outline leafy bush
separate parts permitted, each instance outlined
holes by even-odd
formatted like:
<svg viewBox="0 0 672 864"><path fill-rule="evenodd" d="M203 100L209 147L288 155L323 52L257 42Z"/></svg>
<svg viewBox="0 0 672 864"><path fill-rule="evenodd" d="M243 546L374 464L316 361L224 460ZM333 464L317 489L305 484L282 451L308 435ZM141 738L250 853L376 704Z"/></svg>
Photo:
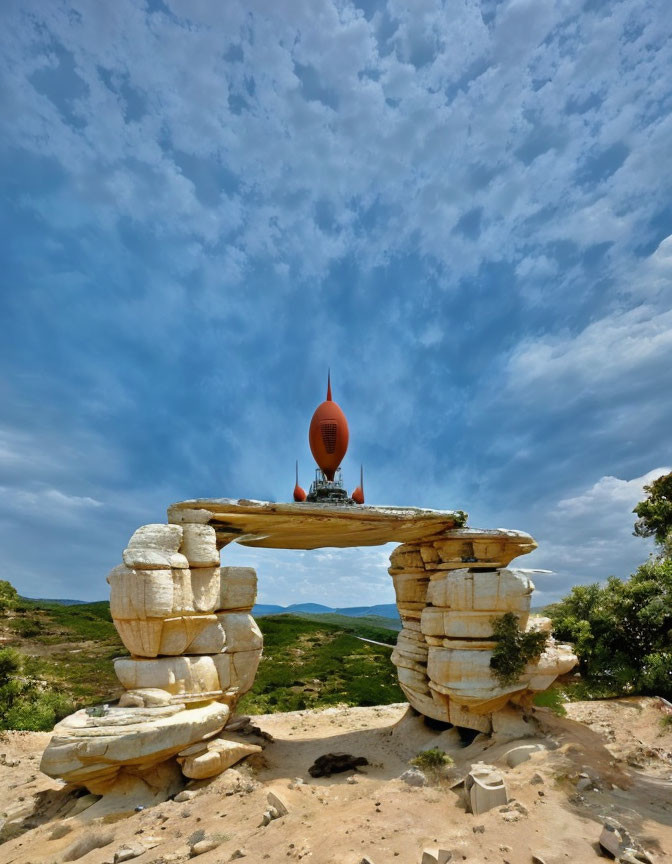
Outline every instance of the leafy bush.
<svg viewBox="0 0 672 864"><path fill-rule="evenodd" d="M0 728L7 729L39 731L50 731L56 722L72 711L73 706L65 695L55 691L43 690L41 682L23 676L22 659L19 653L8 648L0 650Z"/></svg>
<svg viewBox="0 0 672 864"><path fill-rule="evenodd" d="M437 773L446 766L453 764L453 759L442 750L435 747L420 752L417 756L410 760L410 764L422 770Z"/></svg>
<svg viewBox="0 0 672 864"><path fill-rule="evenodd" d="M672 471L654 480L651 484L644 486L644 490L648 493L645 500L638 503L633 512L639 517L635 523L634 535L646 537L653 536L658 544L663 545L672 531Z"/></svg>
<svg viewBox="0 0 672 864"><path fill-rule="evenodd" d="M11 610L16 608L19 598L18 593L11 583L5 580L0 580L0 612Z"/></svg>
<svg viewBox="0 0 672 864"><path fill-rule="evenodd" d="M556 637L573 642L580 661L580 671L595 693L603 696L639 693L672 697L672 558L647 560L627 581L612 577L603 585L575 586L566 598L548 609L548 613L553 620Z"/></svg>
<svg viewBox="0 0 672 864"><path fill-rule="evenodd" d="M41 634L42 630L42 626L39 620L32 618L18 617L9 621L8 623L11 629L15 631L18 635L24 638L31 638Z"/></svg>
<svg viewBox="0 0 672 864"><path fill-rule="evenodd" d="M509 611L500 617L493 619L493 632L497 643L494 649L490 664L494 674L502 686L507 686L517 681L528 663L539 659L547 643L547 637L545 633L536 631L524 632L519 629L519 618Z"/></svg>

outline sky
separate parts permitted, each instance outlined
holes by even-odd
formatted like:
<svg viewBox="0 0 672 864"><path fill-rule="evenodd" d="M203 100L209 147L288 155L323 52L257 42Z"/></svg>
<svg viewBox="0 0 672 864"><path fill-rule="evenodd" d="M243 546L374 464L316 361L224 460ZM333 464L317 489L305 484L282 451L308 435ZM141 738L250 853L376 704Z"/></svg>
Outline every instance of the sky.
<svg viewBox="0 0 672 864"><path fill-rule="evenodd" d="M535 576L537 604L556 600L574 585L628 575L652 550L650 542L632 536L633 509L645 484L672 466L672 22L668 0L358 0L226 0L70 0L6 0L0 5L1 131L0 545L6 577L27 597L106 598L106 575L140 524L165 521L169 504L198 496L290 500L297 457L304 487L313 473L306 432L313 410L324 397L327 367L352 435L342 470L351 491L363 462L367 503L466 509L472 526L525 529L540 545L518 565L555 571ZM288 552L228 546L222 562L257 567L262 603L318 602L338 606L394 602L385 548Z"/></svg>

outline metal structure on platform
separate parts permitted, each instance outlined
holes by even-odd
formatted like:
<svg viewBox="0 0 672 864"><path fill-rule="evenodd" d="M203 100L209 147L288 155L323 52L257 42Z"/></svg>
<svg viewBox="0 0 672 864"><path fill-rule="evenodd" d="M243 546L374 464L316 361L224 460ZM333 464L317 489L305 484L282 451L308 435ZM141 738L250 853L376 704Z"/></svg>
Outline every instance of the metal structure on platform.
<svg viewBox="0 0 672 864"><path fill-rule="evenodd" d="M335 470L333 480L329 480L321 469L317 468L315 472L315 478L305 499L309 502L320 503L353 504L355 503L349 495L343 485L342 474L340 468Z"/></svg>

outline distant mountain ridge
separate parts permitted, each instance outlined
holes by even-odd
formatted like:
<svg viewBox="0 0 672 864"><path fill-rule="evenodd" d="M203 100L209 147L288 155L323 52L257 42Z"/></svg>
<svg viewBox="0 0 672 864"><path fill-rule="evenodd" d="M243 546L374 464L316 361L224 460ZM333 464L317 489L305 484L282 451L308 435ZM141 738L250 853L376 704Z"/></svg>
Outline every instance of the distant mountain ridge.
<svg viewBox="0 0 672 864"><path fill-rule="evenodd" d="M378 616L395 620L399 618L396 604L378 604L370 606L340 607L330 607L315 603L298 603L284 607L279 605L271 604L257 604L253 607L252 614L261 617L267 615L300 613L319 614L338 614L348 617L359 617Z"/></svg>
<svg viewBox="0 0 672 864"><path fill-rule="evenodd" d="M301 613L316 614L338 614L348 617L362 617L377 616L394 620L399 620L396 604L378 604L370 606L340 607L331 607L316 603L307 602L284 606L273 604L256 604L253 608L252 612L254 616L262 617L267 615ZM21 598L36 603L56 604L66 606L87 604L96 601L87 601L68 599L40 598Z"/></svg>
<svg viewBox="0 0 672 864"><path fill-rule="evenodd" d="M21 600L29 600L34 603L39 603L56 604L66 606L83 605L99 601L87 601L71 599L37 598L20 597Z"/></svg>

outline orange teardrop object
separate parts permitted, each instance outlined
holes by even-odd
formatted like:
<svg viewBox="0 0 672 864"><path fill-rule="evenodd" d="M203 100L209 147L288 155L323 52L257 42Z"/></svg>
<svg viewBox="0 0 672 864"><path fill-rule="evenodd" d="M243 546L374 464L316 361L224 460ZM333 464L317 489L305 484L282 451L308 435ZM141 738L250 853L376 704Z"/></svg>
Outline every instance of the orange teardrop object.
<svg viewBox="0 0 672 864"><path fill-rule="evenodd" d="M293 496L295 502L305 502L307 495L304 489L297 484L294 489Z"/></svg>
<svg viewBox="0 0 672 864"><path fill-rule="evenodd" d="M327 395L327 400L318 406L312 417L309 430L309 442L312 454L318 466L331 482L334 478L335 472L341 464L347 450L349 438L349 432L346 418L339 405L331 399L331 389L329 380Z"/></svg>

